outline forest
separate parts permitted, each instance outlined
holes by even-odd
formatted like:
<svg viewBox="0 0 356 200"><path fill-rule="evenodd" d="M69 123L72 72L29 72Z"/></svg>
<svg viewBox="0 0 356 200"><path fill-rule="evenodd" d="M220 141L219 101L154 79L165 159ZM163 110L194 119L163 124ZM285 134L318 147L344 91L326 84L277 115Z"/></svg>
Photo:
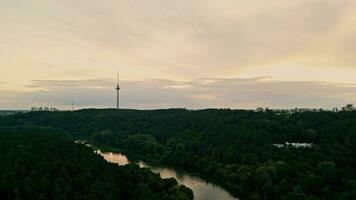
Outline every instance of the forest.
<svg viewBox="0 0 356 200"><path fill-rule="evenodd" d="M258 112L243 110L215 109L199 110L195 111L183 109L153 110L115 110L111 109L103 110L88 109L71 112L40 112L20 113L15 115L0 117L0 126L11 127L20 125L50 127L57 128L66 132L73 138L84 139L94 144L114 147L126 152L137 155L147 160L178 166L203 174L217 181L234 193L241 199L263 199L268 200L277 199L290 200L307 199L311 200L324 199L334 199L347 200L356 199L356 112L307 112L291 114L272 112ZM274 144L285 144L285 142L311 144L311 148L287 146L279 147Z"/></svg>
<svg viewBox="0 0 356 200"><path fill-rule="evenodd" d="M175 179L161 179L159 174L152 173L149 169L140 169L138 165L132 164L124 166L108 163L100 156L94 153L92 148L87 147L83 145L74 143L70 136L60 129L32 127L19 127L11 128L0 127L0 199L56 199L60 200L73 199L120 199L125 200L129 199L138 200L193 200L193 194L191 190L182 185L178 185Z"/></svg>

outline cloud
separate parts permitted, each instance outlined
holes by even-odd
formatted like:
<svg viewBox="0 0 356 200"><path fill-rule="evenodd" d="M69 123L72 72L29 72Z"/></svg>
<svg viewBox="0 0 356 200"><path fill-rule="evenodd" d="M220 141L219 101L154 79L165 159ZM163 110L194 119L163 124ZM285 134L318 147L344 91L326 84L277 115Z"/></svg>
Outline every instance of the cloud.
<svg viewBox="0 0 356 200"><path fill-rule="evenodd" d="M356 42L355 15L356 0L300 0L296 1L276 0L265 1L257 0L226 0L219 2L215 0L134 0L61 0L45 1L31 0L25 1L15 0L1 2L0 11L0 80L6 83L6 88L1 82L0 93L1 107L27 108L33 105L52 105L67 109L73 99L79 107L107 107L115 105L115 83L111 80L98 78L111 76L119 71L124 75L123 88L121 92L123 106L133 108L183 107L192 108L219 107L252 108L259 106L280 107L327 107L338 106L355 101L355 86L338 83L321 82L316 80L356 83L353 75L356 71ZM269 77L259 78L245 78L256 76L273 76L275 80Z"/></svg>
<svg viewBox="0 0 356 200"><path fill-rule="evenodd" d="M8 66L7 72L15 78L19 69L24 68L33 79L45 79L47 75L52 79L68 77L55 75L70 71L91 71L91 77L97 78L95 72L107 75L119 68L131 77L147 78L152 77L184 78L195 79L202 77L218 76L223 78L242 73L252 67L260 69L282 63L288 68L299 64L307 68L324 67L342 68L356 66L355 53L355 32L354 25L356 3L352 0L305 0L291 1L279 0L267 1L253 0L248 2L241 0L227 0L220 2L213 0L173 0L169 1L159 0L146 1L110 0L105 1L89 0L70 0L44 1L30 0L25 2L13 0L2 4L0 8L0 18L2 33L0 52L0 66ZM89 76L68 73L69 78L86 78ZM58 67L50 69L39 63L47 63Z"/></svg>
<svg viewBox="0 0 356 200"><path fill-rule="evenodd" d="M226 79L198 79L190 81L176 81L161 79L138 81L122 81L121 86L122 90L120 91L122 107L129 108L145 109L162 108L181 107L194 109L207 108L255 108L261 106L266 106L274 108L288 108L301 107L324 108L331 108L335 106L342 106L348 103L356 102L356 85L350 84L341 84L321 82L279 81L269 80L267 76L262 78L240 79L242 78ZM95 79L91 80L69 80L65 81L47 80L37 80L26 86L37 90L30 92L20 92L0 91L2 97L2 105L17 105L26 108L35 105L54 106L65 109L70 107L71 101L75 101L77 108L98 107L114 107L116 98L115 87L115 81L108 79Z"/></svg>

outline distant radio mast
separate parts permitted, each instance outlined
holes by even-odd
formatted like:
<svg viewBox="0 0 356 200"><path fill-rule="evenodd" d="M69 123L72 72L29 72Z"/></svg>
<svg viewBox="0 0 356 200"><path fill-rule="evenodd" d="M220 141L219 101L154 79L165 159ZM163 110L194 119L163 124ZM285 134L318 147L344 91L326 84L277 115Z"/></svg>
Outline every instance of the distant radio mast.
<svg viewBox="0 0 356 200"><path fill-rule="evenodd" d="M117 109L121 108L120 107L119 105L120 101L119 94L120 89L119 82L119 73L117 73L117 84L116 88L117 94Z"/></svg>

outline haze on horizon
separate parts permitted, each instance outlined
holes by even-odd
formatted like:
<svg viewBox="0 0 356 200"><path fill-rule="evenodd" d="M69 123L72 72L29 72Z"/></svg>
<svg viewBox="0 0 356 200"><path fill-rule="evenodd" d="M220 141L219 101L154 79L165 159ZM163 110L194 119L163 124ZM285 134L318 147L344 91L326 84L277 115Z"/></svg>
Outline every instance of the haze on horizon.
<svg viewBox="0 0 356 200"><path fill-rule="evenodd" d="M64 109L69 108L73 99L79 108L92 107L115 107L115 81L116 71L120 72L122 79L122 108L165 108L172 107L203 108L212 107L251 108L266 106L275 108L314 107L330 108L343 106L348 103L356 103L356 12L356 0L273 0L269 1L255 0L248 1L236 0L215 1L211 0L150 0L102 0L54 0L50 1L32 0L0 0L0 109L27 109L33 106L52 106Z"/></svg>

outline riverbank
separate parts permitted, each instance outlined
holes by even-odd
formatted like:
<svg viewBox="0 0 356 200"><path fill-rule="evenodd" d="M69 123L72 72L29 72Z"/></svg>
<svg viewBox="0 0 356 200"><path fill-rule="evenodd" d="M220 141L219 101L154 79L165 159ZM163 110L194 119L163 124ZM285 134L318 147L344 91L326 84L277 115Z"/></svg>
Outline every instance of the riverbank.
<svg viewBox="0 0 356 200"><path fill-rule="evenodd" d="M198 170L185 167L186 166L175 165L170 163L164 162L154 159L150 159L144 156L140 155L115 147L107 145L97 144L91 145L95 150L99 150L103 153L110 153L123 155L127 158L130 163L134 163L139 164L145 163L144 166L149 166L155 168L160 168L173 169L178 172L182 172L189 175L189 176L198 177L208 184L220 187L228 193L235 199L245 196L240 193L236 192L236 189L231 187L220 180L216 177L212 177L212 176L203 172L199 172Z"/></svg>
<svg viewBox="0 0 356 200"><path fill-rule="evenodd" d="M215 199L224 200L237 200L230 193L223 188L215 184L206 181L202 178L196 174L192 174L184 170L181 170L176 168L172 168L160 165L153 165L149 163L139 160L135 161L128 159L126 155L121 153L103 152L97 149L97 153L104 157L107 161L112 163L116 163L120 165L126 165L132 163L139 165L141 168L145 168L149 169L153 172L160 174L161 178L172 178L176 179L178 183L192 189L196 200L217 200Z"/></svg>

